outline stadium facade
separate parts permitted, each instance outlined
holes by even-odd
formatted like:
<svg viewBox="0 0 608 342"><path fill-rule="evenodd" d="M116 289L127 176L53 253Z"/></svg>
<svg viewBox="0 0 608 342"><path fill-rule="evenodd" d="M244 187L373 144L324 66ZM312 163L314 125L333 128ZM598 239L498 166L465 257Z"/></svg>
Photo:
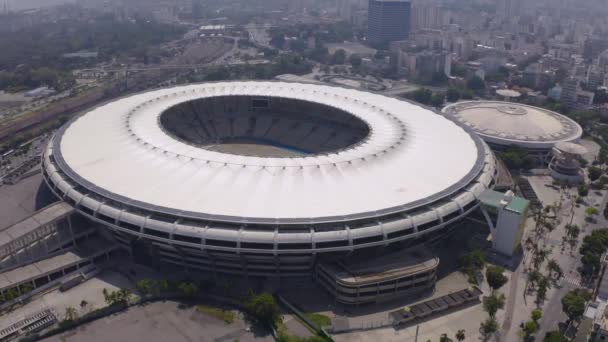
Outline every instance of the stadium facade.
<svg viewBox="0 0 608 342"><path fill-rule="evenodd" d="M280 82L220 82L185 86L142 93L104 104L73 119L57 132L43 155L43 177L56 195L86 217L107 227L121 246L131 252L136 261L153 266L171 264L188 269L219 273L267 277L311 276L324 263L325 287L342 292L343 302L355 303L364 291L409 291L434 285L436 260L413 253L411 260L420 260L420 268L393 263L393 268L368 267L374 259L383 260L390 253L412 253L414 246L457 227L456 223L478 207L480 193L493 186L496 175L495 158L485 143L465 126L423 107L398 99L340 87ZM347 280L327 275L328 269L343 269L347 268L377 273L371 278L362 276ZM353 286L356 290L339 290L339 286ZM359 257L367 267L354 264ZM365 279L365 284L355 284L358 278Z"/></svg>

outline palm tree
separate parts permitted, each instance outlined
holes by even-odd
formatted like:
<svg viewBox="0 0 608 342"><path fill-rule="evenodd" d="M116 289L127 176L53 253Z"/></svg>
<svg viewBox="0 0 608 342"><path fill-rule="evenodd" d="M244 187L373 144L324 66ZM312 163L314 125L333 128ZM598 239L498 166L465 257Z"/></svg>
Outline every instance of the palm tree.
<svg viewBox="0 0 608 342"><path fill-rule="evenodd" d="M73 307L67 307L65 310L65 321L73 321L77 319L77 312L75 308Z"/></svg>
<svg viewBox="0 0 608 342"><path fill-rule="evenodd" d="M80 303L80 307L83 312L89 304L88 301L84 300L83 299Z"/></svg>
<svg viewBox="0 0 608 342"><path fill-rule="evenodd" d="M104 297L104 301L108 304L111 304L112 300L111 301L110 295L107 289L105 288L103 288L102 292Z"/></svg>
<svg viewBox="0 0 608 342"><path fill-rule="evenodd" d="M132 293L130 290L126 289L120 289L119 291L118 289L117 301L120 302L125 302L123 303L129 304L129 303L132 298Z"/></svg>
<svg viewBox="0 0 608 342"><path fill-rule="evenodd" d="M440 338L439 342L452 342L452 339L447 336L448 335L444 333L444 334L441 335Z"/></svg>
<svg viewBox="0 0 608 342"><path fill-rule="evenodd" d="M166 280L159 280L157 283L157 288L159 293L163 293L168 291L170 287L169 284L170 283Z"/></svg>
<svg viewBox="0 0 608 342"><path fill-rule="evenodd" d="M532 263L534 268L537 272L540 268L540 267L544 262L546 260L550 253L550 249L546 249L541 247L537 247L537 248L534 252L532 259Z"/></svg>
<svg viewBox="0 0 608 342"><path fill-rule="evenodd" d="M455 338L460 342L465 340L465 331L464 329L459 329L455 335Z"/></svg>
<svg viewBox="0 0 608 342"><path fill-rule="evenodd" d="M550 276L554 282L556 282L563 276L563 272L561 267L560 266L554 259L550 259L547 264L547 269L549 272Z"/></svg>

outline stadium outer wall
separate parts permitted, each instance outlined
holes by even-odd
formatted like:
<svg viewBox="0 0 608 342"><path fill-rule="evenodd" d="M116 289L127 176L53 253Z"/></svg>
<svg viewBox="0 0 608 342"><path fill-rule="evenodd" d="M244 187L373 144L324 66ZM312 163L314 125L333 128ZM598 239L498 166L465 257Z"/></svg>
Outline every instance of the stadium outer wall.
<svg viewBox="0 0 608 342"><path fill-rule="evenodd" d="M109 228L120 245L131 252L136 261L153 266L171 264L189 269L217 273L267 277L311 276L318 260L332 259L361 250L366 250L398 244L402 246L413 246L455 227L456 223L476 209L478 205L478 197L485 189L493 187L497 171L493 154L488 147L479 137L472 135L478 147L482 162L477 174L468 184L463 184L459 189L418 207L402 212L372 217L321 223L299 224L245 224L241 222L202 220L168 215L129 206L106 197L102 193L84 186L70 176L58 151L62 129L52 140L44 154L42 162L43 176L47 184L57 197L75 207L80 214Z"/></svg>

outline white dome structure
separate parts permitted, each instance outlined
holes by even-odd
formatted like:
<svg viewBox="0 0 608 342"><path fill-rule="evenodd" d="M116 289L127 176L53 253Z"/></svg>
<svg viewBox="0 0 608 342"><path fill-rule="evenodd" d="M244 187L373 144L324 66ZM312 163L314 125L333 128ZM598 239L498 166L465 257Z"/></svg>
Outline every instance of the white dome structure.
<svg viewBox="0 0 608 342"><path fill-rule="evenodd" d="M542 108L509 102L485 101L465 101L446 106L442 111L448 117L470 128L481 137L496 150L503 150L508 147L519 147L540 155L545 160L555 144L561 142L575 142L581 138L583 131L579 124L566 116Z"/></svg>

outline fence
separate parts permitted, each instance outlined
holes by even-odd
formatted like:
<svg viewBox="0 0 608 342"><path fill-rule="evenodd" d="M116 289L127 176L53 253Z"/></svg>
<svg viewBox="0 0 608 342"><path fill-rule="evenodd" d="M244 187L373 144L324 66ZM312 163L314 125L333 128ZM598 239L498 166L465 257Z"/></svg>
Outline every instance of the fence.
<svg viewBox="0 0 608 342"><path fill-rule="evenodd" d="M334 334L347 333L361 331L365 331L378 329L390 327L393 327L393 323L388 319L384 320L374 321L351 325L349 321L349 325L344 327L337 327L333 324L328 330L329 332Z"/></svg>

